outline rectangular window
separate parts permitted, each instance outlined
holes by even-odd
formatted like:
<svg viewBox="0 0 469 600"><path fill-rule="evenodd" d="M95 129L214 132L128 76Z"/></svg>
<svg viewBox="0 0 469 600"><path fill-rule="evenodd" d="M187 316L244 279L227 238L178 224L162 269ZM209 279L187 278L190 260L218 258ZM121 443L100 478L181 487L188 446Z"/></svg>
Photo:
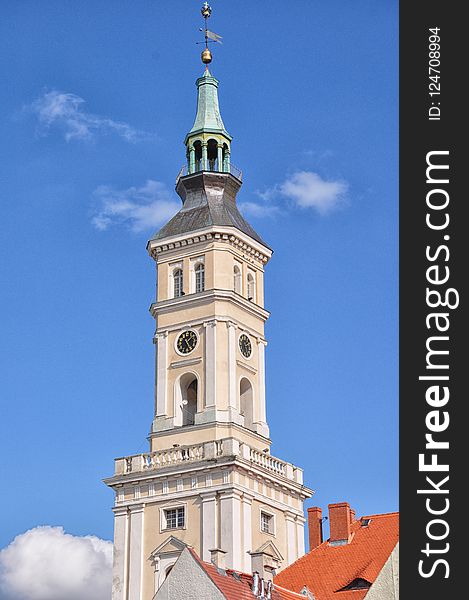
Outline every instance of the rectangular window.
<svg viewBox="0 0 469 600"><path fill-rule="evenodd" d="M184 528L185 524L185 511L184 507L180 507L172 509L165 509L164 512L165 525L164 529L171 529Z"/></svg>
<svg viewBox="0 0 469 600"><path fill-rule="evenodd" d="M273 534L273 519L274 519L273 515L268 514L263 512L261 512L261 530L264 534L265 533Z"/></svg>

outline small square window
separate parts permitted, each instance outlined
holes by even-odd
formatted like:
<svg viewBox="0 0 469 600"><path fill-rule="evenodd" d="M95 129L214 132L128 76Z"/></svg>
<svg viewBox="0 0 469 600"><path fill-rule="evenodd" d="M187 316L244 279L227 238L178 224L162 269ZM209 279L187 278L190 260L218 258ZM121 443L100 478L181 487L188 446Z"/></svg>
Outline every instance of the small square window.
<svg viewBox="0 0 469 600"><path fill-rule="evenodd" d="M263 512L261 512L261 531L264 533L273 534L274 530L274 519L273 515Z"/></svg>
<svg viewBox="0 0 469 600"><path fill-rule="evenodd" d="M164 529L171 529L184 528L185 524L185 511L184 507L180 507L172 509L164 509L164 518L165 522L164 525Z"/></svg>

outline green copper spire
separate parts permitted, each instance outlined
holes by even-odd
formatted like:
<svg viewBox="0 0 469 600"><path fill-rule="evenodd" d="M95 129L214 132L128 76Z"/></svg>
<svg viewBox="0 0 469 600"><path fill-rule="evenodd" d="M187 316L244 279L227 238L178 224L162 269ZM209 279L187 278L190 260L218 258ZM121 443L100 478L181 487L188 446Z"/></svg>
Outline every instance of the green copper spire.
<svg viewBox="0 0 469 600"><path fill-rule="evenodd" d="M188 135L204 132L218 133L223 135L231 140L231 136L227 133L220 113L218 97L218 80L212 76L207 67L203 76L197 79L196 83L198 90L197 112L194 124Z"/></svg>
<svg viewBox="0 0 469 600"><path fill-rule="evenodd" d="M220 111L218 97L218 80L212 76L207 67L202 77L198 78L196 82L198 92L196 117L192 128L184 139L187 150L187 170L189 174L200 171L230 172L230 146L232 138L225 128Z"/></svg>

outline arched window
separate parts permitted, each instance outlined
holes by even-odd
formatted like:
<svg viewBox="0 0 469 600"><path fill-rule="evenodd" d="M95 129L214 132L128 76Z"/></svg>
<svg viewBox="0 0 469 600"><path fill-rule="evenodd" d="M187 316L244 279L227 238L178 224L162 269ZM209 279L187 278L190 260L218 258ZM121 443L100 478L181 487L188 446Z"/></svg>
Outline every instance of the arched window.
<svg viewBox="0 0 469 600"><path fill-rule="evenodd" d="M189 372L182 375L177 381L175 385L175 402L174 425L177 426L187 426L195 424L195 416L197 412L198 400L198 381L196 375L193 373Z"/></svg>
<svg viewBox="0 0 469 600"><path fill-rule="evenodd" d="M253 301L255 301L255 291L256 293L255 286L255 281L254 277L252 273L249 273L247 277L247 292L248 300Z"/></svg>
<svg viewBox="0 0 469 600"><path fill-rule="evenodd" d="M253 393L252 386L250 382L247 378L242 378L240 382L240 412L244 417L244 425L248 428L252 428L254 420L253 408Z"/></svg>
<svg viewBox="0 0 469 600"><path fill-rule="evenodd" d="M199 263L195 268L195 291L196 293L205 291L205 272L204 265L203 263Z"/></svg>
<svg viewBox="0 0 469 600"><path fill-rule="evenodd" d="M197 411L197 393L198 385L197 380L198 379L194 378L187 387L185 391L185 398L183 397L183 426L190 425L194 425L195 421L195 415Z"/></svg>
<svg viewBox="0 0 469 600"><path fill-rule="evenodd" d="M234 284L233 282L234 287L234 291L239 294L241 294L241 272L240 268L236 265L235 265L233 270Z"/></svg>
<svg viewBox="0 0 469 600"><path fill-rule="evenodd" d="M198 406L198 379L195 373L191 372L186 372L175 381L174 388L174 426L178 427L194 425Z"/></svg>
<svg viewBox="0 0 469 600"><path fill-rule="evenodd" d="M174 297L176 298L180 297L184 295L183 290L183 273L182 269L176 269L173 274L174 292Z"/></svg>

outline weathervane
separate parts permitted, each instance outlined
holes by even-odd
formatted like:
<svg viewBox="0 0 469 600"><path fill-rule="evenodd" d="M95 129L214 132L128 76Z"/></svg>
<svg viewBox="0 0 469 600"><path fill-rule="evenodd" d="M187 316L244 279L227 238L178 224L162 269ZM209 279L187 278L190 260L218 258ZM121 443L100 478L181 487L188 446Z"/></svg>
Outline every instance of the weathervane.
<svg viewBox="0 0 469 600"><path fill-rule="evenodd" d="M204 32L205 38L205 42L196 42L199 43L205 43L205 49L202 51L201 56L202 61L208 68L208 64L212 61L212 55L208 47L209 42L218 43L222 44L222 36L219 35L209 30L208 31L207 22L208 18L211 16L212 10L208 2L204 2L201 9L201 13L205 21L205 25L204 29L200 28L200 31Z"/></svg>

